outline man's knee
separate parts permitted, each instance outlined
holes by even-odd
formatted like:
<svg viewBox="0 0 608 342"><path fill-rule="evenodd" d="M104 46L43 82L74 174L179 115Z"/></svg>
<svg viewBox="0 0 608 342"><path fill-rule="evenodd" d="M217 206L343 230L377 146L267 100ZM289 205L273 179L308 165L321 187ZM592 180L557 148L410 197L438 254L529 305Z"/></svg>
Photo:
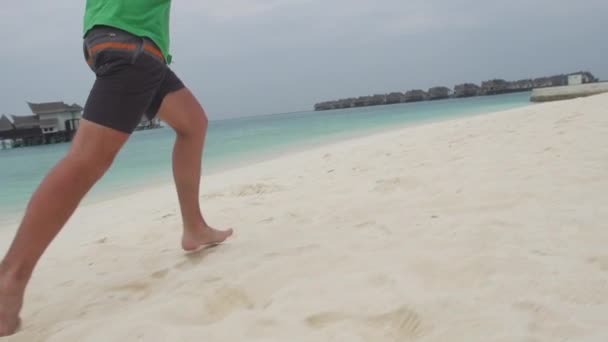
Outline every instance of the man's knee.
<svg viewBox="0 0 608 342"><path fill-rule="evenodd" d="M208 127L209 121L205 111L196 98L187 88L168 94L163 101L159 114L160 118L166 122L174 129L178 136L190 138L204 137Z"/></svg>
<svg viewBox="0 0 608 342"><path fill-rule="evenodd" d="M202 107L200 110L190 116L188 122L183 124L178 127L173 127L178 135L186 137L193 137L200 138L204 137L208 128L209 122L208 118Z"/></svg>

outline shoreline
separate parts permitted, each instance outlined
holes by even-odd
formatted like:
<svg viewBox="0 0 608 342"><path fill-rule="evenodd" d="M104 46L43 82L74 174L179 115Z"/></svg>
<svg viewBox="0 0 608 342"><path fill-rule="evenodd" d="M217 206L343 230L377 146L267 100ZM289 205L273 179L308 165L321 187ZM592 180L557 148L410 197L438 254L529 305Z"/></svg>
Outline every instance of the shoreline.
<svg viewBox="0 0 608 342"><path fill-rule="evenodd" d="M266 152L258 158L254 157L225 162L220 166L210 167L206 172L203 165L201 188L201 193L205 192L205 177L216 176L226 172L248 167L275 160L292 155L332 146L337 144L350 142L377 135L399 131L405 129L464 119L496 114L503 112L538 105L535 103L531 103L514 108L487 112L460 114L454 117L444 117L428 119L422 121L401 123L389 126L382 126L363 131L337 133L324 137L319 142L297 143L292 146L286 147L276 146L279 151L271 152ZM84 207L114 200L118 198L144 193L149 190L155 190L173 187L172 175L158 176L150 179L150 185L126 187L122 190L113 189L87 196L84 198L80 207ZM18 214L5 217L0 223L0 232L4 226L19 224L23 211Z"/></svg>

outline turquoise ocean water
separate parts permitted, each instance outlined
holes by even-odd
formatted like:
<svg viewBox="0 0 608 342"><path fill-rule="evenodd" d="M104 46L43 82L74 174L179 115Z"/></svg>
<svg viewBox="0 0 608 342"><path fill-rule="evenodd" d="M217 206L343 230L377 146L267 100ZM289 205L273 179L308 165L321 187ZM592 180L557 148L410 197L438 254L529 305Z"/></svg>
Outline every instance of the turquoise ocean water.
<svg viewBox="0 0 608 342"><path fill-rule="evenodd" d="M379 131L408 125L474 115L530 105L530 92L516 94L435 101L319 112L304 112L261 116L215 121L210 123L204 158L204 172L211 172L236 166L254 160L261 160L311 146L368 134ZM113 166L87 197L86 201L92 199L118 195L146 187L171 181L171 153L175 136L169 128L136 132L117 157ZM48 171L68 151L69 143L34 147L0 150L0 225L17 221L32 193Z"/></svg>

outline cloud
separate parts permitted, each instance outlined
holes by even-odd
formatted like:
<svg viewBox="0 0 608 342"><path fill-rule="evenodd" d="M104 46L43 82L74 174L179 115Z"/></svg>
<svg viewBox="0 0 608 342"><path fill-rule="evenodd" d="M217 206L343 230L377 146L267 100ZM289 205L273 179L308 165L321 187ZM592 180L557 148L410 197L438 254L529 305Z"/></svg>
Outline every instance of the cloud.
<svg viewBox="0 0 608 342"><path fill-rule="evenodd" d="M608 1L522 0L499 1L469 0L227 0L221 1L175 0L172 4L172 52L175 58L172 66L203 101L212 117L258 114L310 108L315 101L340 97L445 84L449 86L462 81L480 81L490 77L516 78L582 69L589 69L601 78L608 78L606 37L608 29L603 23L608 13ZM13 1L10 6L0 7L1 40L8 43L0 55L0 64L5 66L0 83L0 112L19 113L27 111L25 101L61 100L84 103L94 77L82 61L81 34L85 1L55 0L51 2Z"/></svg>
<svg viewBox="0 0 608 342"><path fill-rule="evenodd" d="M173 8L178 11L183 11L191 16L202 17L209 18L221 22L236 20L240 18L262 15L271 12L276 9L282 7L286 7L298 3L307 2L307 0L234 0L212 1L196 1L178 1L173 3Z"/></svg>

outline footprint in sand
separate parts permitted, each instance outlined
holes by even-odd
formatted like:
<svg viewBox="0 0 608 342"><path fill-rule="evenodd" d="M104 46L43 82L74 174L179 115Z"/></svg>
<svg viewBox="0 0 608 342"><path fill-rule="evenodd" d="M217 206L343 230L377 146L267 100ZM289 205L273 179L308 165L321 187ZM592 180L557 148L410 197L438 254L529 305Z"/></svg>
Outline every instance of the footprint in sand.
<svg viewBox="0 0 608 342"><path fill-rule="evenodd" d="M322 330L338 324L347 323L356 329L360 335L374 337L369 340L398 341L403 341L403 339L413 338L421 336L426 330L418 313L405 306L395 310L376 315L361 315L336 312L324 312L312 315L305 319L305 323L312 328Z"/></svg>
<svg viewBox="0 0 608 342"><path fill-rule="evenodd" d="M597 256L587 259L587 262L598 267L601 271L608 272L608 255L604 256Z"/></svg>
<svg viewBox="0 0 608 342"><path fill-rule="evenodd" d="M232 195L238 197L242 197L260 195L272 193L277 192L282 190L282 188L275 184L270 184L258 183L256 184L249 184L240 186L236 190L232 192Z"/></svg>
<svg viewBox="0 0 608 342"><path fill-rule="evenodd" d="M513 305L515 309L520 310L528 314L527 330L532 334L545 333L553 333L560 330L560 336L566 339L570 333L575 332L579 329L573 323L544 305L534 301L523 300L518 302Z"/></svg>
<svg viewBox="0 0 608 342"><path fill-rule="evenodd" d="M149 297L151 293L151 288L154 284L156 282L167 277L170 271L168 267L154 272L146 279L138 279L119 285L109 287L108 289L112 297L119 297L121 301L141 301Z"/></svg>
<svg viewBox="0 0 608 342"><path fill-rule="evenodd" d="M189 313L186 315L178 315L180 324L203 325L212 324L222 320L236 312L247 310L251 310L255 308L254 302L245 291L244 289L231 287L221 287L214 290L208 290L203 291L197 296L192 296L191 300L185 304L184 312ZM173 317L173 319L177 319L178 317Z"/></svg>
<svg viewBox="0 0 608 342"><path fill-rule="evenodd" d="M108 290L115 293L119 295L119 299L124 302L137 301L141 301L149 297L150 293L151 281L141 280L135 280L122 285L113 286L108 288Z"/></svg>
<svg viewBox="0 0 608 342"><path fill-rule="evenodd" d="M323 329L331 325L344 321L354 319L349 315L337 312L324 312L316 314L310 316L305 319L306 324L315 329Z"/></svg>
<svg viewBox="0 0 608 342"><path fill-rule="evenodd" d="M386 192L394 190L401 185L401 178L397 177L394 177L396 178L376 180L376 185L374 189L376 191L382 192Z"/></svg>
<svg viewBox="0 0 608 342"><path fill-rule="evenodd" d="M564 117L560 119L555 122L555 125L559 125L567 123L572 121L575 119L584 115L583 113L573 113L575 114Z"/></svg>
<svg viewBox="0 0 608 342"><path fill-rule="evenodd" d="M258 223L262 223L266 224L274 222L274 217L270 217L265 219L264 219L260 221L258 221Z"/></svg>
<svg viewBox="0 0 608 342"><path fill-rule="evenodd" d="M73 286L75 282L73 280L69 280L69 281L62 282L59 286L65 289L65 288L69 288Z"/></svg>
<svg viewBox="0 0 608 342"><path fill-rule="evenodd" d="M160 218L162 219L166 219L177 215L174 213L168 213L164 215Z"/></svg>
<svg viewBox="0 0 608 342"><path fill-rule="evenodd" d="M354 227L360 229L362 229L366 231L371 231L380 232L385 235L391 235L392 233L391 229L390 229L386 226L382 224L378 224L377 222L372 220L373 221L366 221L355 225ZM379 236L374 236L377 237Z"/></svg>
<svg viewBox="0 0 608 342"><path fill-rule="evenodd" d="M203 279L203 281L206 283L215 283L223 280L223 278L218 276L208 276Z"/></svg>
<svg viewBox="0 0 608 342"><path fill-rule="evenodd" d="M264 256L266 258L274 258L284 256L300 256L314 251L320 248L320 244L310 244L302 246L293 248L285 249L278 251L265 253Z"/></svg>
<svg viewBox="0 0 608 342"><path fill-rule="evenodd" d="M376 274L376 275L369 277L369 281L370 285L377 288L378 287L383 287L389 285L394 284L394 280L388 275L384 274Z"/></svg>
<svg viewBox="0 0 608 342"><path fill-rule="evenodd" d="M371 227L375 225L376 225L376 221L372 220L373 221L367 221L360 223L354 226L357 228L364 228Z"/></svg>
<svg viewBox="0 0 608 342"><path fill-rule="evenodd" d="M157 271L151 274L151 277L155 279L162 279L166 277L170 271L169 269L163 269L158 271Z"/></svg>
<svg viewBox="0 0 608 342"><path fill-rule="evenodd" d="M357 174L360 174L365 173L369 171L369 168L368 168L361 166L355 166L357 167L353 167L352 170L353 171Z"/></svg>
<svg viewBox="0 0 608 342"><path fill-rule="evenodd" d="M218 198L226 196L224 195L226 194L219 192L215 192L213 193L205 194L201 196L202 199L209 200Z"/></svg>
<svg viewBox="0 0 608 342"><path fill-rule="evenodd" d="M408 189L414 188L416 186L416 182L413 180L400 177L396 177L394 178L377 180L373 191L382 192L389 192L397 190Z"/></svg>
<svg viewBox="0 0 608 342"><path fill-rule="evenodd" d="M207 308L210 315L212 315L215 319L220 320L237 310L250 309L254 309L254 303L243 289L237 288L224 287L216 290L214 294L207 299Z"/></svg>
<svg viewBox="0 0 608 342"><path fill-rule="evenodd" d="M297 212L286 212L283 216L284 218L290 222L294 222L294 221L299 224L307 224L312 222L311 216L309 215L302 214Z"/></svg>

